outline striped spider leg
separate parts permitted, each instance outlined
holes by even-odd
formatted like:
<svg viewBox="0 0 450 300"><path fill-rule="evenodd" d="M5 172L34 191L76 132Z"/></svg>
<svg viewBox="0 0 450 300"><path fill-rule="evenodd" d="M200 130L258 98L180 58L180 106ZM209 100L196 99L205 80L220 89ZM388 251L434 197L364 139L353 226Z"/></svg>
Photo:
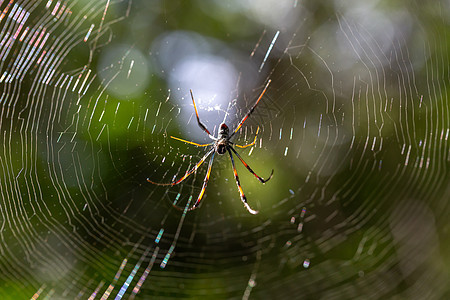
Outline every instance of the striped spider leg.
<svg viewBox="0 0 450 300"><path fill-rule="evenodd" d="M228 152L231 160L234 175L237 187L239 191L241 200L245 208L252 214L256 214L259 212L251 208L242 189L235 165L233 154L234 153L246 168L251 173L263 184L272 178L273 174L273 168L270 175L266 180L256 174L237 152L233 147L233 145L240 148L246 148L255 145L259 128L257 130L253 142L246 145L239 145L229 141L242 126L247 119L253 112L259 102L265 93L271 81L269 80L255 103L246 115L241 121L231 135L229 133L229 127L224 123L220 123L219 132L217 137L212 136L210 132L207 128L200 120L192 91L190 91L198 125L213 141L213 142L206 144L201 144L185 140L177 137L171 136L173 139L199 147L210 147L206 154L201 158L199 162L189 170L181 178L170 183L158 183L148 179L146 180L153 184L163 186L173 186L179 184L196 171L211 154L211 156L201 190L196 201L193 206L187 209L188 211L196 209L200 206L203 197L210 177L213 162L215 154L222 155ZM177 209L183 210L185 209L173 204Z"/></svg>

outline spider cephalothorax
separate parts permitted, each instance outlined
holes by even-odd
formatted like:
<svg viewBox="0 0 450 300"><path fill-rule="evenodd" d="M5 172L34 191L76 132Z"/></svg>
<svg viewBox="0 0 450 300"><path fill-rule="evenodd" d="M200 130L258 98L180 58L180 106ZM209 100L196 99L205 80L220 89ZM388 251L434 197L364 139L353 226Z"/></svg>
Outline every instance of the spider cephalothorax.
<svg viewBox="0 0 450 300"><path fill-rule="evenodd" d="M233 145L240 148L244 148L255 145L257 135L259 131L259 126L256 132L255 137L252 143L245 145L238 145L230 141L234 135L242 126L245 121L252 113L266 91L271 81L269 79L268 81L256 102L246 115L230 135L229 132L229 128L225 123L221 123L219 127L218 137L212 136L209 130L200 121L192 90L190 92L195 111L196 116L199 127L209 135L213 142L206 144L200 144L171 136L171 138L190 144L201 147L213 146L212 147L195 166L185 173L183 177L170 183L156 183L147 178L147 181L153 184L167 186L172 186L180 183L190 175L196 171L209 155L213 154L210 159L207 172L203 184L202 188L196 201L192 207L186 210L192 210L198 208L202 200L210 175L213 161L215 153L222 155L228 152L231 160L235 179L240 195L241 200L248 211L253 214L257 214L259 211L254 210L248 205L246 197L242 189L236 169L232 153L234 153L246 168L262 183L266 182L273 176L273 170L268 178L264 179L257 175L236 151L233 147ZM182 209L184 208L179 207L174 204L175 208Z"/></svg>

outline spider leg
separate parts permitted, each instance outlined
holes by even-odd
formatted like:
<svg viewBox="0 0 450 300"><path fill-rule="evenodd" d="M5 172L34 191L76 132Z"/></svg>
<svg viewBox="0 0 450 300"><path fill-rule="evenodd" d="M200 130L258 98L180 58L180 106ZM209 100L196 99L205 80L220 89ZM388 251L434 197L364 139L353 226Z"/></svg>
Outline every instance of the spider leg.
<svg viewBox="0 0 450 300"><path fill-rule="evenodd" d="M190 141L185 140L177 137L171 136L170 136L171 138L185 143L194 145L200 147L205 147L209 145L211 145L211 143L205 144L200 144Z"/></svg>
<svg viewBox="0 0 450 300"><path fill-rule="evenodd" d="M257 139L258 131L259 133L259 128L258 126L253 142L249 144L243 145L233 144L237 147L241 148L245 148L255 145Z"/></svg>
<svg viewBox="0 0 450 300"><path fill-rule="evenodd" d="M233 157L231 152L229 149L229 148L234 149L231 147L227 147L227 150L230 156L232 164L235 180L240 194L241 200L243 203L246 209L252 214L256 214L259 212L257 211L252 209L247 202L246 196L245 195L240 184L239 178L237 173Z"/></svg>
<svg viewBox="0 0 450 300"><path fill-rule="evenodd" d="M207 186L207 184L209 180L212 166L215 153L214 151L210 159L207 172L204 179L202 188L200 193L195 203L192 208L188 209L189 210L193 210L199 207L200 203L202 199Z"/></svg>
<svg viewBox="0 0 450 300"><path fill-rule="evenodd" d="M256 102L252 107L244 118L243 118L234 131L230 136L230 138L238 131L246 120L253 112L259 102L262 98L266 91L268 87L271 82L270 78L259 96Z"/></svg>
<svg viewBox="0 0 450 300"><path fill-rule="evenodd" d="M187 171L183 177L178 180L171 183L159 183L152 181L148 178L147 177L147 181L153 184L161 186L173 186L180 183L197 170L200 166L206 159L215 149L213 147L211 150L206 153L203 157L191 170Z"/></svg>
<svg viewBox="0 0 450 300"><path fill-rule="evenodd" d="M210 159L210 160L207 173L204 180L201 192L200 193L197 200L194 205L190 208L187 209L187 211L191 211L197 209L199 206L204 194L207 184L209 180L211 170L214 156L215 153L215 151ZM175 204L176 202L176 200L173 204L172 202L172 206L178 210L183 211L185 211L186 207L181 207Z"/></svg>
<svg viewBox="0 0 450 300"><path fill-rule="evenodd" d="M271 179L273 175L274 170L272 168L272 171L270 175L267 179L264 179L257 175L250 167L242 158L236 151L233 147L229 147L235 154L246 168L262 183L264 183Z"/></svg>
<svg viewBox="0 0 450 300"><path fill-rule="evenodd" d="M199 127L209 135L209 137L213 139L214 140L216 140L216 138L212 136L210 132L203 123L202 124L199 118L198 111L195 102L192 90L190 90L190 92L191 96L195 111L196 117Z"/></svg>
<svg viewBox="0 0 450 300"><path fill-rule="evenodd" d="M191 200L190 198L186 205L187 206L181 207L176 204L177 202L177 198L175 201L171 203L174 208L176 208L176 209L184 212L186 209L186 211L190 211L194 209L195 208L187 208L188 205L189 207L190 201Z"/></svg>

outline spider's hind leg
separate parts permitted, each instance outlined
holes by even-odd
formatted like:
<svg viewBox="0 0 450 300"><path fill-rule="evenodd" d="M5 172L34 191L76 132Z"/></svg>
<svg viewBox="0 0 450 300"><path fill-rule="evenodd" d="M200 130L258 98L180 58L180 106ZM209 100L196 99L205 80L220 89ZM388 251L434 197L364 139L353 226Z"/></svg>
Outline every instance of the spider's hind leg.
<svg viewBox="0 0 450 300"><path fill-rule="evenodd" d="M192 90L190 90L190 92L191 96L195 111L197 121L198 125L203 131L207 133L212 140L216 140L217 139L213 136L212 136L210 132L206 127L200 120L198 113L197 107L195 102Z"/></svg>

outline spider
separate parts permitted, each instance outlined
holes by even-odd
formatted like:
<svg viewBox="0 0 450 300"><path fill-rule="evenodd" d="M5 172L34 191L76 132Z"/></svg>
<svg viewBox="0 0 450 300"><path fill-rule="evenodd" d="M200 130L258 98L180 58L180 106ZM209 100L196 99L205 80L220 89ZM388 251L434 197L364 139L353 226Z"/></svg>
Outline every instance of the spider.
<svg viewBox="0 0 450 300"><path fill-rule="evenodd" d="M257 175L238 153L233 147L233 145L240 148L244 148L252 146L256 143L257 135L259 131L259 126L256 132L255 137L252 143L245 145L240 145L230 142L232 138L242 126L247 119L253 112L259 102L265 93L271 81L270 79L268 81L256 102L246 115L237 126L231 134L229 128L225 123L221 123L219 127L219 132L217 137L212 136L210 132L200 120L192 91L191 89L190 92L194 107L198 125L213 141L207 144L201 144L185 140L177 137L171 136L170 137L176 140L199 147L203 147L212 146L209 150L200 160L195 166L188 171L181 178L170 183L158 183L147 178L147 181L153 184L163 186L173 186L180 183L197 170L208 157L212 154L203 183L202 188L194 205L186 211L190 211L198 208L204 195L207 184L209 180L214 157L216 153L223 156L227 151L231 159L236 184L239 191L241 200L246 209L252 214L257 214L258 212L250 207L241 186L235 165L234 159L232 154L234 153L241 162L247 169L251 173L263 184L272 178L273 174L273 168L269 177L265 179ZM173 204L177 209L183 210L184 209Z"/></svg>

